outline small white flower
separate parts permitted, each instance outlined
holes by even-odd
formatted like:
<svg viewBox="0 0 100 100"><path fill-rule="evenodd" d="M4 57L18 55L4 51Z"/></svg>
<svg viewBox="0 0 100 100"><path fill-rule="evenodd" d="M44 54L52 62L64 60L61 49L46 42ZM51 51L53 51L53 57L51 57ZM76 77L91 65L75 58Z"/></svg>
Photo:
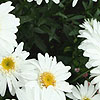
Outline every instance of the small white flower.
<svg viewBox="0 0 100 100"><path fill-rule="evenodd" d="M87 81L84 82L84 85L81 84L81 85L78 85L76 87L73 87L73 89L72 89L72 93L68 93L68 94L66 94L66 96L74 100L98 100L100 98L100 94L96 94L97 91L97 89L94 87L94 85L91 84L91 83L89 85ZM96 94L96 95L95 94Z"/></svg>
<svg viewBox="0 0 100 100"><path fill-rule="evenodd" d="M4 99L7 100L17 100L15 99Z"/></svg>
<svg viewBox="0 0 100 100"><path fill-rule="evenodd" d="M27 0L28 2L32 2L34 0Z"/></svg>
<svg viewBox="0 0 100 100"><path fill-rule="evenodd" d="M38 61L36 60L34 60L33 65L37 67L37 71L36 73L38 77L34 80L28 83L27 83L26 87L26 91L29 99L30 96L30 99L28 100L66 100L64 92L70 92L72 91L72 87L74 86L70 85L69 84L69 83L64 80L67 80L71 75L71 73L69 71L71 67L69 66L65 66L62 62L58 62L57 64L56 57L53 58L51 55L51 57L46 53L44 57L43 55L39 53L38 56Z"/></svg>
<svg viewBox="0 0 100 100"><path fill-rule="evenodd" d="M35 78L33 70L34 70L34 67L32 63L31 65L31 60L26 60L26 59L29 55L29 53L25 51L21 51L23 50L23 45L25 44L21 43L20 43L14 51L11 50L11 51L8 50L7 54L2 56L0 56L0 92L1 96L4 96L6 91L7 85L8 85L9 90L12 96L13 95L17 92L16 91L19 87L20 86L24 85L26 81L27 80L31 80Z"/></svg>
<svg viewBox="0 0 100 100"><path fill-rule="evenodd" d="M1 55L5 53L3 52L6 52L6 48L9 47L11 48L9 49L14 49L12 48L17 46L16 37L15 33L18 31L17 26L19 26L20 25L19 18L16 18L15 15L14 15L10 13L15 7L11 6L12 2L11 1L7 1L9 2L3 3L0 5L0 49L1 47L0 52Z"/></svg>
<svg viewBox="0 0 100 100"><path fill-rule="evenodd" d="M100 66L100 42L99 44L100 40L100 22L95 19L94 20L93 19L89 20L85 20L85 22L81 25L80 26L84 29L79 31L80 35L77 36L83 38L84 38L86 39L82 42L78 48L84 50L84 54L82 54L86 57L89 57L89 61L87 62L86 67L89 68L97 66Z"/></svg>
<svg viewBox="0 0 100 100"><path fill-rule="evenodd" d="M78 0L73 0L72 7L75 7L76 3L77 5Z"/></svg>
<svg viewBox="0 0 100 100"><path fill-rule="evenodd" d="M37 1L36 2L39 6L42 2L42 0L35 0L33 1ZM53 2L57 4L60 3L60 0L52 0ZM28 2L32 2L33 0L27 0ZM46 3L50 2L48 1L50 0L45 0Z"/></svg>
<svg viewBox="0 0 100 100"><path fill-rule="evenodd" d="M73 0L72 7L75 7L78 1L79 0ZM91 1L97 2L97 0L93 0Z"/></svg>

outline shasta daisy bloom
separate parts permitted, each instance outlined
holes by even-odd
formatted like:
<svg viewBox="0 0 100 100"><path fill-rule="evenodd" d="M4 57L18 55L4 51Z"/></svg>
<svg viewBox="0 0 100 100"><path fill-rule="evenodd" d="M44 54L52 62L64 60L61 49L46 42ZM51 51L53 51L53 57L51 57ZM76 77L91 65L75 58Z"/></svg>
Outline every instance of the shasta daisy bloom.
<svg viewBox="0 0 100 100"><path fill-rule="evenodd" d="M89 68L97 66L100 66L100 42L99 44L100 38L100 22L95 19L94 20L93 19L89 20L85 20L85 22L81 25L80 26L84 29L79 31L80 35L78 35L78 37L85 38L85 39L80 45L78 48L84 50L84 54L83 55L87 57L89 57L89 61L87 62L86 67Z"/></svg>
<svg viewBox="0 0 100 100"><path fill-rule="evenodd" d="M17 26L21 25L20 24L19 18L16 18L15 15L14 15L10 13L15 7L11 6L12 2L11 1L7 1L9 2L3 3L0 5L0 43L1 49L0 50L0 54L3 54L6 49L6 47L10 46L11 50L12 48L17 46L16 37L15 33L18 31Z"/></svg>
<svg viewBox="0 0 100 100"><path fill-rule="evenodd" d="M92 79L94 76L94 78L91 82L92 84L96 84L96 88L99 89L100 92L100 67L97 67L95 68L90 71Z"/></svg>
<svg viewBox="0 0 100 100"><path fill-rule="evenodd" d="M88 81L85 81L83 86L82 84L80 85L75 86L77 87L74 86L71 93L65 95L68 97L73 100L98 100L99 97L100 99L100 94L96 94L97 90L94 86L94 84L93 86L90 82L89 84Z"/></svg>
<svg viewBox="0 0 100 100"><path fill-rule="evenodd" d="M42 0L35 0L33 1L37 1L36 2L39 6L42 2ZM52 0L53 2L57 4L60 3L60 0ZM27 0L28 2L32 2L33 0ZM50 0L45 0L46 3L50 2L48 1Z"/></svg>
<svg viewBox="0 0 100 100"><path fill-rule="evenodd" d="M10 51L8 50L7 54L2 56L0 56L0 92L1 96L4 96L6 91L7 85L8 85L9 90L12 96L13 95L17 92L15 91L20 87L18 86L24 85L25 81L27 80L31 80L35 78L34 73L33 74L34 67L31 63L31 60L26 60L26 59L29 55L29 53L25 51L21 51L23 50L23 43L20 43L16 48L14 51Z"/></svg>
<svg viewBox="0 0 100 100"><path fill-rule="evenodd" d="M78 0L73 0L72 7L75 7L76 3L77 5ZM97 0L93 0L91 1L97 2Z"/></svg>
<svg viewBox="0 0 100 100"><path fill-rule="evenodd" d="M51 55L51 57L46 53L44 57L43 55L39 53L38 56L38 60L34 60L33 65L37 67L37 79L29 82L29 83L26 84L26 90L28 91L27 94L30 95L30 100L66 100L64 92L70 92L72 91L72 87L74 86L70 85L69 84L69 83L64 80L67 80L71 75L72 74L68 71L72 68L69 66L65 66L62 62L58 62L57 64L56 57L53 58ZM30 86L30 90L29 88Z"/></svg>

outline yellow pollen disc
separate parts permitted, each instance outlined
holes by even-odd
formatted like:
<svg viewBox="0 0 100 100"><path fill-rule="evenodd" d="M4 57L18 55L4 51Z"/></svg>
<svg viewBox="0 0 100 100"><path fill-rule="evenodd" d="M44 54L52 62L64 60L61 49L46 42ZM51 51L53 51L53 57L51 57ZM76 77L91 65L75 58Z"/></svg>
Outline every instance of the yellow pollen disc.
<svg viewBox="0 0 100 100"><path fill-rule="evenodd" d="M85 97L81 100L91 100L89 98Z"/></svg>
<svg viewBox="0 0 100 100"><path fill-rule="evenodd" d="M45 72L41 74L39 78L40 85L47 88L47 87L51 85L54 86L56 85L56 81L54 75L52 73L48 72Z"/></svg>
<svg viewBox="0 0 100 100"><path fill-rule="evenodd" d="M14 70L15 66L15 63L13 58L11 57L7 57L3 58L3 59L1 63L1 65L5 71Z"/></svg>

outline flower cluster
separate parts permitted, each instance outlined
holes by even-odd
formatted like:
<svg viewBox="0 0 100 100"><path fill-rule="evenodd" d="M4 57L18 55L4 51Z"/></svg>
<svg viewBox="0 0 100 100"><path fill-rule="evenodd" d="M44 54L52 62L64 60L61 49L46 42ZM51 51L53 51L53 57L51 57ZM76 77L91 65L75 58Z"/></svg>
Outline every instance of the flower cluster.
<svg viewBox="0 0 100 100"><path fill-rule="evenodd" d="M16 16L10 13L14 8L15 7L11 6L12 2L8 1L9 2L3 3L0 6L0 19L1 17L0 26L0 42L1 46L0 51L0 94L1 96L5 96L6 90L8 86L9 91L12 96L17 96L18 100L66 100L66 96L74 100L98 100L99 97L100 99L100 95L96 93L100 88L100 56L99 58L100 52L100 43L99 45L100 37L100 23L95 19L87 20L79 27L84 28L78 32L81 34L77 36L86 39L80 44L79 49L85 50L83 55L86 57L89 57L89 60L86 65L87 68L90 68L95 67L89 72L91 73L91 77L96 77L89 84L88 81L84 81L84 85L77 85L76 87L72 85L71 86L67 80L71 75L71 73L69 70L72 68L69 66L65 66L61 61L57 62L56 56L52 57L47 53L46 52L44 56L40 53L38 53L37 59L33 58L34 59L27 59L30 54L30 53L24 50L23 51L24 43L22 42L18 44L16 38L17 40L17 37L15 33L17 33L18 29L17 27L20 25L20 19L15 17ZM73 2L73 6L75 6L78 0L74 0ZM42 1L40 0L35 2L40 5ZM59 0L52 0L56 3L59 3ZM78 68L74 71L78 72L81 70ZM50 0L46 0L46 3L50 2L48 1ZM33 0L28 0L29 3ZM10 99L5 99L8 100Z"/></svg>
<svg viewBox="0 0 100 100"><path fill-rule="evenodd" d="M42 2L42 0L35 0L38 5L40 5ZM60 1L61 0L53 0L54 3L58 4ZM27 0L28 2L32 2L34 0ZM50 2L48 1L50 0L45 0L46 3Z"/></svg>
<svg viewBox="0 0 100 100"><path fill-rule="evenodd" d="M0 51L0 92L1 96L5 96L7 85L11 94L13 97L16 93L18 99L21 100L28 100L30 97L30 100L39 100L44 99L42 100L47 100L48 96L52 96L51 97L50 99L61 100L61 99L66 100L64 92L72 92L72 85L68 85L70 84L64 80L67 80L71 75L72 74L68 71L72 68L70 66L66 66L61 62L59 62L57 63L56 57L49 57L48 53L46 53L44 57L40 52L38 55L38 60L34 59L27 59L28 55L29 57L29 52L23 50L24 43L22 42L19 44L17 43L16 38L17 38L15 34L18 31L17 26L21 25L20 24L20 22L19 18L17 18L12 14L8 13L14 9L14 7L10 5L13 3L9 1L0 5L1 13L1 20L2 18L0 25L1 26L0 31L1 34L0 41L2 49L1 47Z"/></svg>
<svg viewBox="0 0 100 100"><path fill-rule="evenodd" d="M79 0L73 0L72 5L72 7L75 7L78 1ZM38 5L40 5L42 2L42 0L35 0ZM60 0L53 0L54 3L59 4L60 2ZM34 0L27 0L27 2L32 2ZM50 2L48 1L50 0L45 0L46 3ZM97 0L92 0L95 2L97 2Z"/></svg>

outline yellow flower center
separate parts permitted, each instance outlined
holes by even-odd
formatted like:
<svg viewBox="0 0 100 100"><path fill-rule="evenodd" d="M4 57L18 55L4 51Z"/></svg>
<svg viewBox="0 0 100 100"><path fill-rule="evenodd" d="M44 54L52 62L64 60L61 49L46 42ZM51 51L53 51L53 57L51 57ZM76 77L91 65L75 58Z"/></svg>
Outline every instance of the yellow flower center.
<svg viewBox="0 0 100 100"><path fill-rule="evenodd" d="M15 63L13 58L11 57L7 57L3 58L3 59L1 63L1 67L2 66L4 70L9 72L9 70L14 70L15 68Z"/></svg>
<svg viewBox="0 0 100 100"><path fill-rule="evenodd" d="M89 98L85 97L81 100L91 100Z"/></svg>
<svg viewBox="0 0 100 100"><path fill-rule="evenodd" d="M56 81L54 75L52 73L48 72L45 72L41 74L39 78L40 85L43 87L47 87L46 88L51 85L54 86L56 85Z"/></svg>

